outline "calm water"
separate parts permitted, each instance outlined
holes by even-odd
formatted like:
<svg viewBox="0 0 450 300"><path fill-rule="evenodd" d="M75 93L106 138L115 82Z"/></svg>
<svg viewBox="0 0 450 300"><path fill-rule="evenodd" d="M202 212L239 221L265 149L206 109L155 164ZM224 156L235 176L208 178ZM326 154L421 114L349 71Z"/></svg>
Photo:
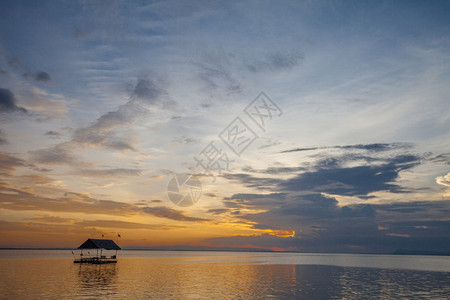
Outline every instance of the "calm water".
<svg viewBox="0 0 450 300"><path fill-rule="evenodd" d="M335 254L250 253L212 252L130 251L120 251L118 264L106 265L87 265L73 264L71 251L39 250L0 250L0 298L6 299L149 299L360 299L449 299L450 291L450 257L428 256L351 255Z"/></svg>

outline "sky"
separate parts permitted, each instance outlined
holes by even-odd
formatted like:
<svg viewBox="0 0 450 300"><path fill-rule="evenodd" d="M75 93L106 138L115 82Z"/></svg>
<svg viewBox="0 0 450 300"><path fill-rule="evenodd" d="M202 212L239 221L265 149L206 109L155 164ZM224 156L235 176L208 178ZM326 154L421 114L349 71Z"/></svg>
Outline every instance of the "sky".
<svg viewBox="0 0 450 300"><path fill-rule="evenodd" d="M315 1L0 1L0 247L76 247L88 238L111 238L124 248L193 249L233 249L313 252L388 253L399 251L450 252L450 2L444 1Z"/></svg>

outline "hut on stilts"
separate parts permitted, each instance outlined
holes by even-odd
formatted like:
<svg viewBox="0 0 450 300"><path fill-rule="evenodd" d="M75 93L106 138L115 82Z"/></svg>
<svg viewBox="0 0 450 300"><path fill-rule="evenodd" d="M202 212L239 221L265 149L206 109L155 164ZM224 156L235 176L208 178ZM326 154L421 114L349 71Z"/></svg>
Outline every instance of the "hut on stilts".
<svg viewBox="0 0 450 300"><path fill-rule="evenodd" d="M74 258L74 263L104 264L113 263L117 263L117 250L121 249L113 240L107 239L88 239L81 245L77 248L80 250L79 258ZM103 250L111 250L115 251L114 255L104 255ZM83 250L96 250L95 256L88 251L88 255L83 254Z"/></svg>

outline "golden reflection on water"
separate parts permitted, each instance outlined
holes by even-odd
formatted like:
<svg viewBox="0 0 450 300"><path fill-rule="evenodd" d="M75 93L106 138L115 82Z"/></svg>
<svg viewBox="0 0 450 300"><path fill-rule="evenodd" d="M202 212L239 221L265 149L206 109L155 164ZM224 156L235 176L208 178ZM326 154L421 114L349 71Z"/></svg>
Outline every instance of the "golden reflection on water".
<svg viewBox="0 0 450 300"><path fill-rule="evenodd" d="M238 297L245 297L249 298L272 294L273 289L279 286L279 281L295 283L295 267L288 265L281 265L275 266L250 264L242 262L216 262L184 263L190 260L182 258L160 259L147 259L141 260L127 258L121 260L118 264L120 271L130 275L120 283L129 286L134 286L134 293L150 297L179 297L191 299L214 297L218 298L223 297L233 298Z"/></svg>
<svg viewBox="0 0 450 300"><path fill-rule="evenodd" d="M95 298L99 298L104 297L109 295L113 295L118 293L116 266L115 264L101 265L77 264L78 268L78 289L79 291L78 295L84 295L89 296Z"/></svg>
<svg viewBox="0 0 450 300"><path fill-rule="evenodd" d="M437 272L364 268L338 267L319 265L267 264L247 261L245 256L221 255L219 257L198 255L189 257L181 257L182 253L175 257L154 257L150 254L146 257L120 257L117 264L98 265L74 264L70 258L32 257L28 258L12 257L0 257L0 298L5 299L194 299L264 299L268 298L301 299L348 299L413 298L445 299L450 292L450 272Z"/></svg>

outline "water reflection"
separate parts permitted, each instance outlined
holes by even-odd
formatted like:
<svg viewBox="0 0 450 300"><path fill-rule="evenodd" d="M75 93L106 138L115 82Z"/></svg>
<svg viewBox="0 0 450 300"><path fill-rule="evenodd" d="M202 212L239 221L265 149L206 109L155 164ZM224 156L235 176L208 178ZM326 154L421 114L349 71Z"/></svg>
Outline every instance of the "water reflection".
<svg viewBox="0 0 450 300"><path fill-rule="evenodd" d="M120 260L121 273L128 274L127 278L120 278L127 282L120 282L125 286L133 286L133 290L129 292L129 298L154 298L191 299L212 299L235 298L255 299L273 296L291 295L295 288L296 278L295 274L296 268L292 265L261 265L231 262L209 263L184 263L184 259L168 260L159 259L124 259Z"/></svg>
<svg viewBox="0 0 450 300"><path fill-rule="evenodd" d="M96 265L90 264L78 264L73 266L78 269L78 285L77 283L78 290L78 294L83 295L88 295L93 298L100 298L109 295L109 296L117 294L118 287L117 280L117 266L114 264L100 264Z"/></svg>
<svg viewBox="0 0 450 300"><path fill-rule="evenodd" d="M0 298L11 299L179 299L344 299L446 299L450 293L450 272L335 266L310 264L277 264L276 258L270 263L262 264L250 259L247 255L236 254L204 253L198 252L182 257L186 253L151 253L142 257L120 257L117 264L96 265L82 264L74 264L72 258L53 258L49 255L30 255L26 253L22 256L15 254L0 256ZM447 257L437 258L444 265L449 262Z"/></svg>
<svg viewBox="0 0 450 300"><path fill-rule="evenodd" d="M127 289L129 298L214 299L263 299L267 298L296 299L364 299L413 298L417 295L430 299L445 299L450 291L450 273L419 271L375 269L309 265L265 265L230 262L208 263L182 263L182 260L140 259L128 260L121 260L121 272L128 274L127 279L120 277L120 291Z"/></svg>

